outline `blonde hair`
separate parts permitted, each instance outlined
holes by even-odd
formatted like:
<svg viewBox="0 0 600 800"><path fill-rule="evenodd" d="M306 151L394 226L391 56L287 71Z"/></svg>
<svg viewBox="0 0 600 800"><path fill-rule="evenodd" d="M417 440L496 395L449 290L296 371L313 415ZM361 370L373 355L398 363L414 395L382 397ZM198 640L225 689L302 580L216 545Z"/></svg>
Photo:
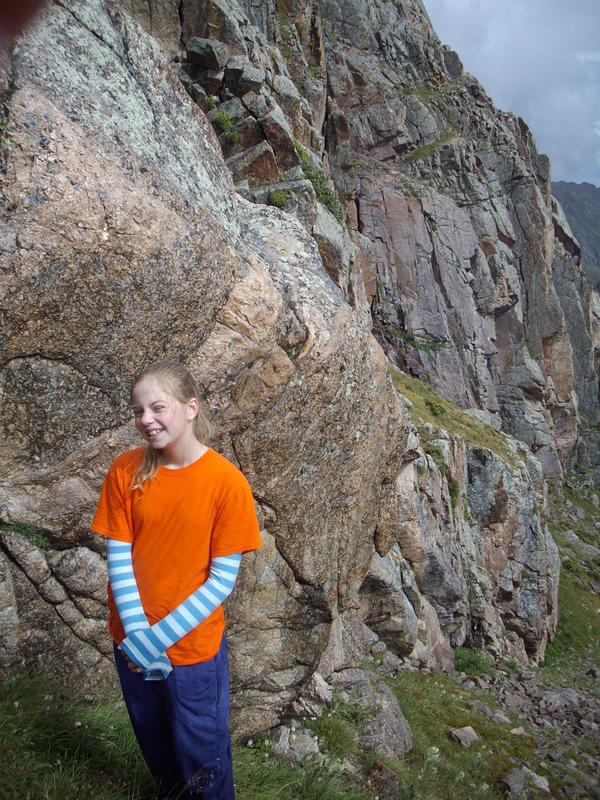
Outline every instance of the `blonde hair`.
<svg viewBox="0 0 600 800"><path fill-rule="evenodd" d="M184 404L195 398L200 400L200 392L190 372L183 364L171 359L166 359L152 363L138 374L133 381L131 392L140 381L151 376L158 380L165 391L178 401ZM148 444L144 442L144 454L142 462L133 473L130 490L140 489L144 493L143 484L152 480L163 462L163 455L161 450L155 450ZM193 431L197 440L203 444L208 444L210 437L210 424L204 415L199 411L193 422Z"/></svg>

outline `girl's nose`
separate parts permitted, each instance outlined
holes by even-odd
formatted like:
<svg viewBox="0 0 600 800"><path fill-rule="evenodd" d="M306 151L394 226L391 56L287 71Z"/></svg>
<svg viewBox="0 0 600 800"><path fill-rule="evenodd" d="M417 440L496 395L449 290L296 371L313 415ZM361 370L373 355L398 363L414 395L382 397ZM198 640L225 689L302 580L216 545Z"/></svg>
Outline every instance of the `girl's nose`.
<svg viewBox="0 0 600 800"><path fill-rule="evenodd" d="M143 412L140 419L141 424L145 425L152 421L153 417L151 411L147 409L143 411Z"/></svg>

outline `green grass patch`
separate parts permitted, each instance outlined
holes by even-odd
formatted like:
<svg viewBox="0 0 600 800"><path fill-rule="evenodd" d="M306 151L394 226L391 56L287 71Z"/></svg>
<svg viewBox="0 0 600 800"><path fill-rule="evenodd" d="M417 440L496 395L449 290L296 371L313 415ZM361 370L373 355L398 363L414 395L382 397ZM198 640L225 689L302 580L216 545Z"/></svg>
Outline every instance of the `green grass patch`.
<svg viewBox="0 0 600 800"><path fill-rule="evenodd" d="M44 531L34 526L24 523L14 522L12 523L4 523L0 524L0 536L7 532L12 532L17 533L23 536L31 543L43 551L48 551L51 545Z"/></svg>
<svg viewBox="0 0 600 800"><path fill-rule="evenodd" d="M303 718L302 723L319 738L319 748L325 751L334 758L343 759L353 755L360 755L357 746L358 739L357 731L365 720L369 718L369 711L359 703L354 700L342 701L337 693L331 702L326 705L321 716L314 719Z"/></svg>
<svg viewBox="0 0 600 800"><path fill-rule="evenodd" d="M349 785L348 781L332 774L315 764L295 766L283 760L271 757L260 747L234 748L234 774L237 800L295 800L372 800L373 796Z"/></svg>
<svg viewBox="0 0 600 800"><path fill-rule="evenodd" d="M332 757L343 759L355 753L357 745L357 738L356 733L348 721L341 717L334 714L330 711L325 710L323 714L314 720L304 722L318 738L320 746Z"/></svg>
<svg viewBox="0 0 600 800"><path fill-rule="evenodd" d="M312 184L318 200L329 210L340 224L344 224L344 212L338 195L329 177L325 172L314 165L308 153L298 140L294 140L295 145L304 175Z"/></svg>
<svg viewBox="0 0 600 800"><path fill-rule="evenodd" d="M233 129L233 123L229 115L225 110L220 110L214 117L212 121L214 126L219 133L230 133Z"/></svg>
<svg viewBox="0 0 600 800"><path fill-rule="evenodd" d="M418 673L400 673L394 680L392 685L413 734L413 750L402 759L394 761L386 760L387 765L395 771L405 788L402 798L429 798L439 800L471 800L475 798L504 798L501 782L514 766L512 758L535 763L535 745L531 736L516 737L510 734L510 725L501 726L469 707L474 693L460 688L455 679L444 675L429 676ZM449 736L451 728L468 726L472 726L481 739L466 750ZM479 697L492 709L495 705L493 699L479 693Z"/></svg>
<svg viewBox="0 0 600 800"><path fill-rule="evenodd" d="M408 331L403 328L386 325L383 329L386 334L414 347L418 350L428 352L443 349L449 346L448 341L440 341L424 335L415 333Z"/></svg>
<svg viewBox="0 0 600 800"><path fill-rule="evenodd" d="M586 556L581 547L571 542L564 534L567 529L574 530L581 540L600 547L600 536L594 525L600 520L600 511L591 500L592 490L582 486L573 487L563 486L564 499L554 487L549 487L550 518L549 527L561 553L562 563L558 596L559 618L556 635L546 650L544 666L540 670L540 676L552 683L568 680L570 685L586 683L581 671L573 666L582 663L591 652L597 652L600 645L600 598L593 583L600 581L600 565L597 557ZM574 524L571 515L573 507L583 509L586 515ZM564 554L567 550L575 553L575 557Z"/></svg>
<svg viewBox="0 0 600 800"><path fill-rule="evenodd" d="M489 426L482 423L465 413L451 401L440 396L433 389L423 382L409 376L397 369L392 369L392 376L395 387L413 403L417 423L431 422L435 427L442 427L452 434L463 436L472 446L487 448L511 465L516 466L517 458L504 436Z"/></svg>
<svg viewBox="0 0 600 800"><path fill-rule="evenodd" d="M320 69L318 64L314 55L311 55L308 60L308 67L311 73L315 77L320 77Z"/></svg>
<svg viewBox="0 0 600 800"><path fill-rule="evenodd" d="M313 732L319 738L320 748L326 750L329 755L335 758L342 759L352 755L358 755L357 746L357 730L360 726L369 716L369 712L360 703L351 700L345 703L336 694L333 700L325 706L322 715L314 719L304 719L303 724Z"/></svg>
<svg viewBox="0 0 600 800"><path fill-rule="evenodd" d="M289 13L281 12L278 15L279 28L282 40L286 43L290 43L293 38L292 33L292 29L293 23L290 17Z"/></svg>
<svg viewBox="0 0 600 800"><path fill-rule="evenodd" d="M416 95L427 105L445 100L444 96L457 88L457 84L454 82L449 82L441 86L426 84L418 84L406 92L406 94Z"/></svg>
<svg viewBox="0 0 600 800"><path fill-rule="evenodd" d="M565 483L563 487L564 498L569 501L574 505L586 512L586 516L585 520L588 524L590 521L600 519L600 510L594 504L590 497L588 497L585 491L578 487L574 488L569 486Z"/></svg>
<svg viewBox="0 0 600 800"><path fill-rule="evenodd" d="M455 666L456 670L471 676L493 675L495 671L495 667L494 660L488 652L479 648L458 647L454 650Z"/></svg>
<svg viewBox="0 0 600 800"><path fill-rule="evenodd" d="M125 709L117 706L116 702L87 704L80 700L72 700L42 677L23 675L3 687L0 703L0 755L4 768L0 773L0 796L5 800L58 800L92 797L96 800L128 800L151 796L153 782L141 758Z"/></svg>
<svg viewBox="0 0 600 800"><path fill-rule="evenodd" d="M116 697L88 703L81 699L74 699L43 676L23 674L4 685L0 697L0 755L4 769L0 771L0 797L4 800L58 800L86 798L97 800L148 800L154 796L154 782L144 763L123 704ZM234 773L238 800L372 800L372 796L351 785L342 777L313 762L298 766L270 756L265 742L259 741L252 747L234 747ZM336 720L344 721L338 710Z"/></svg>
<svg viewBox="0 0 600 800"><path fill-rule="evenodd" d="M284 189L278 188L270 191L269 193L268 200L269 204L277 207L283 209L285 205L288 195L288 191Z"/></svg>
<svg viewBox="0 0 600 800"><path fill-rule="evenodd" d="M569 673L574 658L582 655L600 642L600 598L589 586L584 577L567 569L562 569L559 587L559 622L556 635L547 648L542 673L551 678L551 673L564 672Z"/></svg>
<svg viewBox="0 0 600 800"><path fill-rule="evenodd" d="M405 156L404 161L409 164L425 159L430 157L445 144L457 137L457 133L453 128L449 128L439 139L415 149Z"/></svg>
<svg viewBox="0 0 600 800"><path fill-rule="evenodd" d="M451 500L452 508L454 510L456 509L460 498L460 488L459 484L457 480L451 476L447 476L447 480L448 488Z"/></svg>

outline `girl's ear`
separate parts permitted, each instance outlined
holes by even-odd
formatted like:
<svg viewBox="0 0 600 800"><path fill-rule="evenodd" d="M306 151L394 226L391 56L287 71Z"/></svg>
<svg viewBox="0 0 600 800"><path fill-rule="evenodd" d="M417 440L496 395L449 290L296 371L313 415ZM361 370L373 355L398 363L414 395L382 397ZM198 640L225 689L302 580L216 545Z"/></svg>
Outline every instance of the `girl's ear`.
<svg viewBox="0 0 600 800"><path fill-rule="evenodd" d="M199 402L197 398L193 397L188 401L186 417L187 419L192 420L198 415L199 409Z"/></svg>

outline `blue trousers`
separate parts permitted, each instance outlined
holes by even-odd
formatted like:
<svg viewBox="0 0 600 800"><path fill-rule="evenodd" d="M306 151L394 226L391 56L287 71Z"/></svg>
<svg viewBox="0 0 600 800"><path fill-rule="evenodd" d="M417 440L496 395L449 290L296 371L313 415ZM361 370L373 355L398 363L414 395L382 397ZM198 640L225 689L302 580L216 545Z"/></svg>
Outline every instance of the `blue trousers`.
<svg viewBox="0 0 600 800"><path fill-rule="evenodd" d="M224 636L219 651L210 661L175 667L166 680L145 681L142 673L135 673L130 670L122 653L115 647L115 659L125 702L137 740L150 770L158 783L158 799L203 800L234 800L231 742L228 727L229 705L229 672L226 641Z"/></svg>

